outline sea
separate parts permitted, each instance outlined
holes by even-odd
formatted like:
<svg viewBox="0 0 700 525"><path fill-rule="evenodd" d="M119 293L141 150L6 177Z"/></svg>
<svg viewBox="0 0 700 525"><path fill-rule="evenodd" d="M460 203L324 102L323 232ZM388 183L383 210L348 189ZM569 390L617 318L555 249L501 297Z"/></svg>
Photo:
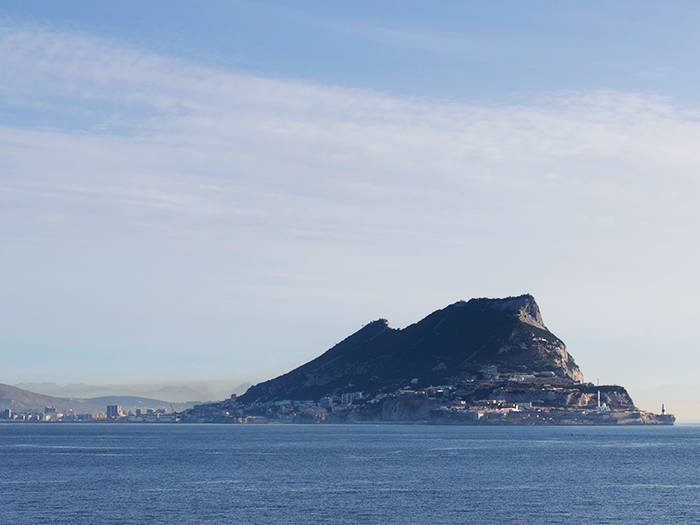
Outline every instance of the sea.
<svg viewBox="0 0 700 525"><path fill-rule="evenodd" d="M669 524L700 523L700 426L558 427L441 426L369 424L335 425L42 424L0 424L0 523L13 525L64 524L396 524Z"/></svg>

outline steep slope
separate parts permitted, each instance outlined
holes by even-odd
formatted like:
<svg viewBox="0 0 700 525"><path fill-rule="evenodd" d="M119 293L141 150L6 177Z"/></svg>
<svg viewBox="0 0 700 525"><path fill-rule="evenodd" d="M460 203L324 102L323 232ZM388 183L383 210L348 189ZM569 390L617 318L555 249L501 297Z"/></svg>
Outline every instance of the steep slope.
<svg viewBox="0 0 700 525"><path fill-rule="evenodd" d="M499 372L517 372L552 371L558 376L583 381L583 376L561 340L549 331L543 323L539 308L531 294L503 299L473 299L467 302L461 301L433 313L417 323L400 330L391 328L386 320L382 319L370 323L317 358L282 376L251 387L240 400L247 402L286 399L316 399L323 395L348 391L376 391L400 388L417 379L414 383L420 386L449 383L478 374L487 365L497 365Z"/></svg>
<svg viewBox="0 0 700 525"><path fill-rule="evenodd" d="M4 409L9 408L15 411L26 410L42 410L47 406L52 406L60 410L67 410L70 404L70 400L53 397L35 393L5 384L0 384L0 408Z"/></svg>

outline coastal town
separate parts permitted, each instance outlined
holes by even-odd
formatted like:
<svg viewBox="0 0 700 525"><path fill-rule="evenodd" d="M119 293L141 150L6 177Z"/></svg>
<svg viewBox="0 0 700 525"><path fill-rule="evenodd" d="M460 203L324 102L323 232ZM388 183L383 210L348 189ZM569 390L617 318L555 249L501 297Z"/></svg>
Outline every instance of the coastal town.
<svg viewBox="0 0 700 525"><path fill-rule="evenodd" d="M106 422L141 422L150 423L177 422L178 418L176 412L168 412L164 409L139 409L125 410L119 405L107 405L105 412L93 413L76 413L71 410L61 412L52 406L46 406L42 411L36 410L32 411L26 410L16 411L8 408L0 411L0 422L20 422L35 423L39 422L46 423L60 422L65 423Z"/></svg>
<svg viewBox="0 0 700 525"><path fill-rule="evenodd" d="M76 414L71 411L61 413L49 405L42 411L14 413L10 408L0 412L0 420L7 422L108 423L208 423L231 424L288 423L352 423L383 422L437 424L566 425L589 424L674 424L675 416L666 413L663 406L659 415L637 409L623 387L612 385L599 386L556 376L553 372L539 372L528 374L498 374L496 367L485 367L480 374L450 385L419 387L417 377L402 388L389 392L336 392L311 401L287 399L246 402L234 394L224 401L203 403L181 412L108 405L105 412L94 414Z"/></svg>
<svg viewBox="0 0 700 525"><path fill-rule="evenodd" d="M179 421L203 423L346 423L381 422L439 424L507 424L524 425L551 424L674 424L675 416L666 413L663 407L659 415L637 409L623 387L613 385L601 386L558 377L551 372L497 375L494 367L488 367L481 378L474 377L452 385L416 387L417 379L397 391L368 394L361 392L348 392L325 396L317 400L283 400L243 403L234 396L223 402L198 405L178 415Z"/></svg>

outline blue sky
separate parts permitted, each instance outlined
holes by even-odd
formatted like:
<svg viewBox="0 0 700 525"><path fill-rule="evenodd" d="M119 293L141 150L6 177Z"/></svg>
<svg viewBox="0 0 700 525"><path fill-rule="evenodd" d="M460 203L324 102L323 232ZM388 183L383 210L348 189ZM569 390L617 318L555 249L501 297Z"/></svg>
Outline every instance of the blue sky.
<svg viewBox="0 0 700 525"><path fill-rule="evenodd" d="M656 92L688 99L698 97L688 70L699 50L695 30L699 21L696 7L690 1L663 5L653 2L504 2L496 4L489 2L266 2L210 1L196 2L70 2L4 2L3 16L10 21L48 24L67 30L90 33L199 63L262 75L420 96L446 97L460 100L501 102L507 97L529 96L542 91L606 89L640 92Z"/></svg>
<svg viewBox="0 0 700 525"><path fill-rule="evenodd" d="M608 2L8 2L0 6L0 280L1 382L182 382L200 380L261 381L304 363L373 319L384 317L399 328L457 300L533 293L539 303L547 326L565 341L587 378L636 388L674 383L699 384L692 371L699 366L697 313L700 138L697 79L699 9L694 3Z"/></svg>

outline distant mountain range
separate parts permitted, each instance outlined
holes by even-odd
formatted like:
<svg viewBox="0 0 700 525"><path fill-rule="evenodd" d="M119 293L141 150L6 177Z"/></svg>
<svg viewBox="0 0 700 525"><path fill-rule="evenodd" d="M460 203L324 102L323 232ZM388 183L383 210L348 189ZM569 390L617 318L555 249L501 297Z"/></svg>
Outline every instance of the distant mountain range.
<svg viewBox="0 0 700 525"><path fill-rule="evenodd" d="M212 392L205 390L197 390L187 386L165 386L158 388L143 389L123 387L112 387L98 386L81 383L73 383L65 386L61 386L53 382L44 382L40 383L20 383L13 386L17 388L35 393L54 397L67 398L92 398L110 396L125 396L164 400L170 403L186 403L210 401L228 399L233 393L242 394L252 385L249 383L244 383L234 388Z"/></svg>
<svg viewBox="0 0 700 525"><path fill-rule="evenodd" d="M583 381L583 375L563 343L544 324L537 304L531 294L501 299L473 299L452 304L403 329L392 329L386 319L374 320L315 359L277 378L255 385L239 398L242 403L263 402L287 399L318 399L322 396L354 391L375 392L391 392L401 388L424 388L430 385L454 384L474 376L482 377L491 366L501 373L518 373L547 372L562 378Z"/></svg>
<svg viewBox="0 0 700 525"><path fill-rule="evenodd" d="M4 384L0 384L0 410L10 409L16 412L28 411L26 412L42 411L48 406L53 407L60 412L72 411L76 413L104 413L107 405L120 405L126 410L150 408L156 410L160 409L181 411L192 407L199 400L191 398L202 394L187 387L166 387L156 390L150 390L145 393L157 394L159 398L136 395L138 391L93 386L82 384L74 384L61 387L55 383L43 383L33 384L23 383L29 387L43 390L43 392L35 392L28 389ZM209 399L225 399L231 396L229 390L213 394ZM245 383L234 389L242 392L249 387L250 383ZM46 391L64 393L57 396L45 394ZM190 398L186 401L180 401L176 398L185 399Z"/></svg>
<svg viewBox="0 0 700 525"><path fill-rule="evenodd" d="M34 393L29 391L8 385L0 384L0 409L10 409L16 412L28 411L26 412L42 411L47 407L53 407L59 412L66 412L71 410L77 414L84 413L105 413L107 405L120 405L126 410L139 408L164 409L170 411L171 403L161 400L131 396L107 396L83 399L79 398L63 398ZM184 410L192 407L195 403L172 403L174 410Z"/></svg>

